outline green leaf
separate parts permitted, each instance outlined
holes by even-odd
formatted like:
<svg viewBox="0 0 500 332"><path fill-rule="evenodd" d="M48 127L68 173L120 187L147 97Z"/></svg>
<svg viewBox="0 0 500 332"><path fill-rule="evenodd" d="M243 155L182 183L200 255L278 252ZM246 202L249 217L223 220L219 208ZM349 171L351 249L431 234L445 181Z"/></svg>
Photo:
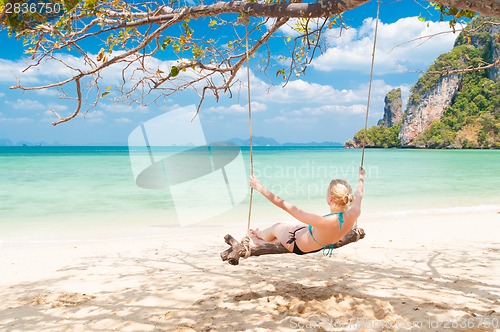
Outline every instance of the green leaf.
<svg viewBox="0 0 500 332"><path fill-rule="evenodd" d="M170 73L170 77L176 77L179 73L179 68L175 66L172 66Z"/></svg>
<svg viewBox="0 0 500 332"><path fill-rule="evenodd" d="M188 21L184 21L181 25L182 25L185 31L185 34L189 36L192 34L192 31L190 27L189 28L189 24Z"/></svg>
<svg viewBox="0 0 500 332"><path fill-rule="evenodd" d="M161 46L161 50L165 50L166 49L168 45L170 45L172 41L170 37L168 37L164 39L162 44Z"/></svg>
<svg viewBox="0 0 500 332"><path fill-rule="evenodd" d="M472 18L476 16L476 12L467 10L465 14L467 18Z"/></svg>
<svg viewBox="0 0 500 332"><path fill-rule="evenodd" d="M97 1L98 0L85 0L84 4L84 8L87 9L94 9L95 5L96 7Z"/></svg>
<svg viewBox="0 0 500 332"><path fill-rule="evenodd" d="M181 47L179 43L175 43L175 41L172 45L172 46L174 50L174 52L179 53L181 49Z"/></svg>
<svg viewBox="0 0 500 332"><path fill-rule="evenodd" d="M111 93L109 92L105 92L101 94L101 98L103 98L109 94Z"/></svg>
<svg viewBox="0 0 500 332"><path fill-rule="evenodd" d="M199 47L196 45L195 45L192 50L193 56L196 58L202 57L204 54L204 53L203 49Z"/></svg>

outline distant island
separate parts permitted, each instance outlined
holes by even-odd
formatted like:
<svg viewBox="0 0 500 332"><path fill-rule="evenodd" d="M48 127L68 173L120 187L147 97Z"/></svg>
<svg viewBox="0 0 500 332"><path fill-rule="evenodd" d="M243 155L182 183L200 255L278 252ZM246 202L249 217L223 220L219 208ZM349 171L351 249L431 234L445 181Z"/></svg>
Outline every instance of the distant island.
<svg viewBox="0 0 500 332"><path fill-rule="evenodd" d="M23 141L15 142L15 143L9 139L5 138L0 138L0 146L44 146L49 145L44 142L34 143L27 141Z"/></svg>
<svg viewBox="0 0 500 332"><path fill-rule="evenodd" d="M499 78L500 68L500 18L478 16L457 36L453 50L439 56L426 72L411 89L406 109L402 111L401 89L390 90L385 99L384 115L377 125L367 129L365 142L365 130L358 131L351 140L345 142L344 147L361 147L364 141L367 147L383 148L398 147L406 148L453 149L500 149L500 82Z"/></svg>
<svg viewBox="0 0 500 332"><path fill-rule="evenodd" d="M342 147L344 144L340 142L322 141L324 142L312 142L300 143L294 142L280 143L273 138L258 136L254 136L252 139L252 145L255 146L314 146L321 147L319 146L330 147ZM237 138L233 138L224 141L214 142L210 144L217 145L226 145L249 146L250 144L250 138L245 139Z"/></svg>
<svg viewBox="0 0 500 332"><path fill-rule="evenodd" d="M254 136L252 141L253 146L301 146L322 147L320 146L329 147L343 147L344 144L340 142L332 142L328 141L320 142L312 142L300 143L288 142L282 144L272 138L259 136ZM9 139L5 138L0 138L0 146L65 146L57 142L53 144L49 144L45 142L34 143L26 141L21 141L15 143ZM249 146L249 139L232 138L227 140L222 141L210 142L211 145L226 146ZM126 146L122 144L114 143L112 144L101 144L104 146ZM90 144L87 146L98 146L95 144Z"/></svg>
<svg viewBox="0 0 500 332"><path fill-rule="evenodd" d="M76 146L126 146L126 144L116 142L98 143L91 143L78 145L72 144L62 144L57 141L50 143L43 141L36 142L24 141L13 142L13 141L7 138L0 138L0 147L53 147Z"/></svg>

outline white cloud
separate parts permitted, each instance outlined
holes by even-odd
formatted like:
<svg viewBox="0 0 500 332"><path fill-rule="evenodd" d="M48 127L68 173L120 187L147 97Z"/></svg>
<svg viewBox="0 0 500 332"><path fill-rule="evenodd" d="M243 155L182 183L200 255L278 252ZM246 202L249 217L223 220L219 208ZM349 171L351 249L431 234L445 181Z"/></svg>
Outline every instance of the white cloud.
<svg viewBox="0 0 500 332"><path fill-rule="evenodd" d="M49 109L49 110L44 111L43 114L45 116L53 116L54 114L54 112L53 111Z"/></svg>
<svg viewBox="0 0 500 332"><path fill-rule="evenodd" d="M29 123L34 122L34 120L30 118L20 117L14 118L4 117L6 116L2 113L0 113L0 123Z"/></svg>
<svg viewBox="0 0 500 332"><path fill-rule="evenodd" d="M113 105L101 104L105 100L100 100L99 109L109 112L127 113L132 112L146 112L151 108L128 104L132 100L142 100L147 104L156 102L156 108L162 109L166 98L162 97L158 99L160 94L165 91L170 92L177 87L176 84L182 84L191 79L198 79L207 72L190 69L180 72L176 78L177 82L166 82L155 91L149 93L148 89L153 87L152 83L148 81L149 86L134 85L147 75L154 76L158 69L163 72L162 76L166 76L173 66L187 60L183 59L173 60L163 60L153 57L142 60L147 72L138 68L140 63L118 63L103 70L100 74L100 80L101 94L109 85L111 94L107 99L117 102ZM12 85L18 84L17 79L20 84L27 87L40 86L69 79L77 73L69 68L72 67L84 71L91 68L88 62L84 57L76 57L63 53L55 54L59 61L45 61L23 73L28 65L27 59L19 59L15 61L0 58L0 81ZM67 93L68 97L76 97L75 84L71 82L63 87L65 92L54 89L46 89L30 91L41 96L53 97ZM97 91L92 76L81 81L84 96L91 104L95 101ZM246 72L243 68L233 82L236 83L238 79L246 83ZM192 85L193 90L200 91L207 82L202 80ZM235 84L232 91L236 93L244 91L245 84ZM219 85L224 81L220 75L214 75L212 84ZM134 93L122 95L121 89L126 93L131 89L136 89ZM95 59L97 54L88 54L88 59ZM131 56L127 59L131 61L138 57ZM113 56L119 55L118 51L114 52ZM252 73L251 79L256 80Z"/></svg>
<svg viewBox="0 0 500 332"><path fill-rule="evenodd" d="M220 113L234 114L235 113L247 113L248 111L248 104L231 104L233 105L225 106L210 107L205 111ZM252 112L258 112L265 111L267 110L267 106L265 104L253 101L251 103L251 108Z"/></svg>
<svg viewBox="0 0 500 332"><path fill-rule="evenodd" d="M42 85L65 80L74 76L80 73L70 68L77 68L80 70L85 71L93 68L90 64L93 60L96 64L96 54L87 54L88 58L81 57L77 57L64 53L60 53L53 56L58 60L51 60L43 61L36 66L27 67L34 62L24 58L14 61L0 58L0 82L6 82L15 85L19 79L22 85L31 86ZM121 86L123 83L123 71L129 63L119 63L104 69L101 73L101 77L100 82L104 85L114 85ZM154 73L158 69L168 73L171 67L177 61L163 61L156 58L151 58L144 61L146 68ZM132 85L138 81L133 76L144 75L142 70L137 71L137 65L128 66L125 76L126 86ZM36 90L38 94L51 95L57 94L56 90ZM121 52L115 52L112 56L118 56ZM128 57L132 59L135 57Z"/></svg>
<svg viewBox="0 0 500 332"><path fill-rule="evenodd" d="M82 114L82 117L87 121L91 123L104 123L105 121L106 116L104 112L100 111L90 111Z"/></svg>
<svg viewBox="0 0 500 332"><path fill-rule="evenodd" d="M9 105L12 109L21 110L42 110L48 108L40 102L36 100L26 99L18 99L15 101L8 101L10 100L5 101L5 104Z"/></svg>
<svg viewBox="0 0 500 332"><path fill-rule="evenodd" d="M323 126L325 121L344 121L343 126L351 127L352 126L359 127L349 121L359 121L364 117L367 105L368 83L361 84L351 89L336 89L330 85L324 85L304 81L300 79L291 82L283 88L274 86L270 88L267 95L257 95L256 99L267 105L268 109L264 122L270 125L280 124L288 128L293 128L307 131L312 131L316 128ZM369 116L372 122L383 117L384 99L388 91L396 87L387 84L382 80L374 80L372 86L371 100ZM312 132L311 135L317 134Z"/></svg>
<svg viewBox="0 0 500 332"><path fill-rule="evenodd" d="M2 98L6 95L4 93L0 92L0 98Z"/></svg>
<svg viewBox="0 0 500 332"><path fill-rule="evenodd" d="M293 108L279 111L280 114L266 119L265 123L277 123L296 124L307 125L317 123L326 117L331 118L332 115L344 115L344 116L364 114L366 111L366 105L358 104L352 105L324 105L316 107L302 106L304 107Z"/></svg>
<svg viewBox="0 0 500 332"><path fill-rule="evenodd" d="M57 104L49 104L48 107L49 109L57 111L65 111L69 109L69 107L65 105Z"/></svg>
<svg viewBox="0 0 500 332"><path fill-rule="evenodd" d="M100 100L98 110L109 112L125 113L138 112L146 112L153 108L164 109L166 97L157 98L163 92L162 88L169 89L168 92L176 88L173 83L167 82L157 90L149 94L147 88L143 92L140 85L135 94L130 95L128 100L122 99L121 87L125 92L147 74L142 70L137 70L138 63L129 66L125 74L122 71L128 63L119 63L103 70L99 83L102 90L106 87L111 86L111 94L107 98L108 103L104 104L105 100ZM76 73L62 63L81 70L88 70L90 67L83 57L76 57L62 53L54 55L61 61L45 61L23 73L22 71L27 67L27 59L19 59L15 61L0 58L0 82L6 82L12 85L17 84L16 79L20 79L21 84L27 86L37 86L65 80L73 76ZM155 73L158 69L162 71L164 77L174 65L187 60L162 60L154 57L145 59L143 62L150 74ZM54 98L59 94L67 93L69 97L75 97L75 83L69 83L62 93L56 89L46 89L30 91L41 96ZM232 88L233 96L239 94L246 95L246 68L242 68L234 79ZM97 90L91 85L95 82L90 78L81 82L85 98L93 104ZM189 69L181 71L177 77L182 83L191 78L198 78L207 72L196 70ZM252 89L267 86L250 71L250 77L252 84ZM141 106L134 104L129 104L129 100L140 100L144 96L144 103L156 103L155 107ZM206 82L202 79L191 87L198 92L202 90ZM220 86L223 82L223 78L219 75L215 75L211 83ZM255 107L255 111L263 110L264 105L257 103ZM96 54L88 54L88 58L95 59ZM229 98L229 95L223 95L221 99ZM125 75L125 86L123 86L123 75ZM112 56L119 55L116 51ZM189 93L188 89L185 94Z"/></svg>
<svg viewBox="0 0 500 332"><path fill-rule="evenodd" d="M28 67L31 62L27 58L22 58L15 61L3 59L0 59L0 82L7 82L11 84L17 84L16 80L20 80L21 84L30 85L41 85L47 82L47 78L51 78L68 77L73 72L68 68L61 65L54 65L54 62L41 62L38 66ZM60 58L67 63L74 66L81 66L81 59L63 53Z"/></svg>
<svg viewBox="0 0 500 332"><path fill-rule="evenodd" d="M4 59L0 59L0 82L4 82L15 83L15 78L20 75L20 71L18 62L13 61Z"/></svg>
<svg viewBox="0 0 500 332"><path fill-rule="evenodd" d="M265 123L273 124L274 123L284 124L303 125L308 125L312 124L317 123L318 119L317 118L307 117L299 117L291 115L293 116L286 114L288 115L281 115L270 118L264 120Z"/></svg>
<svg viewBox="0 0 500 332"><path fill-rule="evenodd" d="M66 116L70 114L68 111L69 107L65 105L55 104L49 104L41 115L42 115L39 121L43 123L55 121L58 119L58 114L62 117ZM73 111L75 110L71 110L71 112Z"/></svg>
<svg viewBox="0 0 500 332"><path fill-rule="evenodd" d="M109 104L101 102L100 104L99 102L99 109L105 112L124 113L145 113L149 111L151 107L147 106L134 104L127 104L122 102L118 102L114 104Z"/></svg>
<svg viewBox="0 0 500 332"><path fill-rule="evenodd" d="M280 87L274 86L269 89L268 93L263 93L254 98L267 104L272 103L284 104L303 103L317 105L343 105L363 103L367 101L368 84L359 85L356 89L343 89L339 90L329 85L323 85L316 83L312 83L299 79L290 82L284 87ZM377 99L384 98L386 93L394 87L388 85L382 80L374 80L372 84L372 98Z"/></svg>
<svg viewBox="0 0 500 332"><path fill-rule="evenodd" d="M318 115L333 114L331 113L338 114L364 114L366 111L366 105L360 104L356 104L352 105L325 105L317 107L305 107L301 109L293 111L292 112L293 115Z"/></svg>
<svg viewBox="0 0 500 332"><path fill-rule="evenodd" d="M375 72L379 74L398 72L401 68L420 69L425 70L435 59L439 55L450 50L457 35L452 33L447 22L420 22L417 17L407 17L390 24L379 23L379 27L377 39L377 47L375 57ZM340 32L336 29L325 32L330 46L325 53L315 59L312 64L314 68L321 71L350 70L368 73L370 69L375 23L374 19L369 18L364 20L363 25L358 29L351 28Z"/></svg>
<svg viewBox="0 0 500 332"><path fill-rule="evenodd" d="M59 96L59 92L54 89L44 89L40 90L34 90L35 93L42 96L55 97Z"/></svg>
<svg viewBox="0 0 500 332"><path fill-rule="evenodd" d="M325 99L329 99L334 94L342 94L346 98L351 98L350 91L336 91L330 86L307 82L301 79L298 79L290 82L285 87L277 86L271 87L268 93L255 97L259 100L263 100L267 102L284 103L298 102L311 101L316 103L325 101Z"/></svg>
<svg viewBox="0 0 500 332"><path fill-rule="evenodd" d="M117 123L121 123L125 124L132 123L132 120L128 118L122 117L120 118L118 118L114 120Z"/></svg>

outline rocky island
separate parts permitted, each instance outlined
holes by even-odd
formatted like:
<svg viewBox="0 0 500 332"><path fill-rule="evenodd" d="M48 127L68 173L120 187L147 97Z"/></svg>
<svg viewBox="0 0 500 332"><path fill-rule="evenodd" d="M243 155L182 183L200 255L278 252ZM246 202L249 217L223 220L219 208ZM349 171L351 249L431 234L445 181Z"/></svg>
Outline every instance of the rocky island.
<svg viewBox="0 0 500 332"><path fill-rule="evenodd" d="M484 17L477 17L459 34L452 50L439 56L426 72L411 89L406 109L402 110L401 88L392 90L386 95L383 119L375 126L368 128L366 134L366 147L439 148L463 148L496 149L500 148L500 84L499 78L500 66L500 18ZM364 130L359 130L352 139L346 142L344 147L361 147L364 139Z"/></svg>

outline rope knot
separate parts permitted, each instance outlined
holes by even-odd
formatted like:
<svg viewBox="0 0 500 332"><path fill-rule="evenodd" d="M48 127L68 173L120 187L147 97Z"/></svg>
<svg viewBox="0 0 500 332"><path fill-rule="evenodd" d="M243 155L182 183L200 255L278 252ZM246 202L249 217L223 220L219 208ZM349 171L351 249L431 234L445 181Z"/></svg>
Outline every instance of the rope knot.
<svg viewBox="0 0 500 332"><path fill-rule="evenodd" d="M246 236L242 238L241 243L245 250L245 256L242 258L249 258L251 255L251 251L250 246L251 240L249 236L247 234Z"/></svg>

